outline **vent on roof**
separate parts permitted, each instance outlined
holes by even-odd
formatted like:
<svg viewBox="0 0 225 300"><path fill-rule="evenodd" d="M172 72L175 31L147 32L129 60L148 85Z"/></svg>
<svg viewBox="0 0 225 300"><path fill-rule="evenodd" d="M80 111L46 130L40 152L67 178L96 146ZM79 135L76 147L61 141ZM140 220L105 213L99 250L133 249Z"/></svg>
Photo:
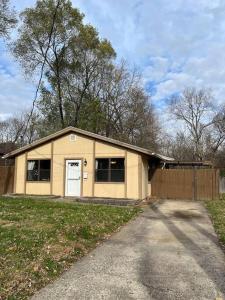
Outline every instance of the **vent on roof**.
<svg viewBox="0 0 225 300"><path fill-rule="evenodd" d="M75 134L70 134L69 139L72 143L73 142L76 141L77 137Z"/></svg>

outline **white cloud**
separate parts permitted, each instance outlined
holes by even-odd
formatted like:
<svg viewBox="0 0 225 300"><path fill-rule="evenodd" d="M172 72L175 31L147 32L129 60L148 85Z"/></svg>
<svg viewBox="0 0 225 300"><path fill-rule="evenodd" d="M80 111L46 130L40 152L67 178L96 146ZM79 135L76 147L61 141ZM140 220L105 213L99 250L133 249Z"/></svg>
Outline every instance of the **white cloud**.
<svg viewBox="0 0 225 300"><path fill-rule="evenodd" d="M176 0L172 1L166 0L151 1L127 0L122 1L118 0L92 0L88 1L82 0L74 1L87 15L86 20L96 25L99 30L101 35L110 39L118 52L120 57L125 57L131 64L135 63L143 72L145 78L145 82L152 81L156 81L156 87L157 91L154 99L158 100L180 90L189 85L195 85L211 87L214 89L220 103L223 98L225 70L225 54L224 50L225 38L224 32L225 28L225 0L188 0L190 1Z"/></svg>
<svg viewBox="0 0 225 300"><path fill-rule="evenodd" d="M197 87L211 87L218 104L224 104L225 84L225 53L224 49L225 41L225 0L172 0L159 0L155 1L139 0L73 0L73 4L86 14L85 21L91 23L98 29L100 36L108 38L112 43L118 54L118 59L125 58L131 65L135 65L143 71L145 85L149 82L155 82L155 92L153 99L156 104L176 92L180 91L187 86L193 85ZM16 102L15 107L19 107L22 101L25 105L32 94L30 86L24 82L21 74L17 70L15 75L10 79L5 75L0 74L6 84L0 84L0 101L6 101L8 95ZM18 1L13 1L17 9L22 9L29 5L33 5L36 1L32 0ZM17 86L20 92L14 90L10 90L9 86ZM11 111L5 107L3 114ZM0 66L2 61L0 56ZM8 64L12 64L9 59Z"/></svg>
<svg viewBox="0 0 225 300"><path fill-rule="evenodd" d="M144 67L143 74L142 72L144 79L145 83L148 83L148 81L154 81L158 82L163 78L165 77L169 69L170 67L171 69L171 63L168 58L162 57L152 57L151 60L150 65Z"/></svg>

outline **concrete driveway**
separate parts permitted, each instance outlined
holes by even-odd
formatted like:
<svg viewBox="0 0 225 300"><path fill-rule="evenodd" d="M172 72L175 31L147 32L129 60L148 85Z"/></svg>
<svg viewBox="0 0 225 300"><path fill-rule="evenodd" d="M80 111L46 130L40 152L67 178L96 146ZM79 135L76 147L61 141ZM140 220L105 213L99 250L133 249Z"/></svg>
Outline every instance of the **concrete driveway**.
<svg viewBox="0 0 225 300"><path fill-rule="evenodd" d="M170 201L160 201L151 208L147 207L141 215L127 225L118 233L98 247L87 256L78 262L59 279L36 294L33 298L37 300L66 299L156 299L160 300L173 299L195 299L225 299L225 256L219 246L218 241L206 211L200 203L189 201Z"/></svg>

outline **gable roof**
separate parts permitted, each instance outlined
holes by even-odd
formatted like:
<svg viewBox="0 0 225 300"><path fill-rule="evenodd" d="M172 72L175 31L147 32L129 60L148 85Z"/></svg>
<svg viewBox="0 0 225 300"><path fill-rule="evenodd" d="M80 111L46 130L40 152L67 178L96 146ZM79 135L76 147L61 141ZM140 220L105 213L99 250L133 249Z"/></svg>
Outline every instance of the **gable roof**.
<svg viewBox="0 0 225 300"><path fill-rule="evenodd" d="M107 143L119 146L128 149L144 154L156 157L162 160L169 161L173 161L174 159L152 152L150 150L136 146L126 143L110 138L106 137L90 132L77 128L70 126L46 137L40 139L30 144L13 151L3 156L3 158L11 158L16 156L22 153L32 149L54 139L56 139L68 133L76 133L85 136L90 137L97 140L103 141Z"/></svg>

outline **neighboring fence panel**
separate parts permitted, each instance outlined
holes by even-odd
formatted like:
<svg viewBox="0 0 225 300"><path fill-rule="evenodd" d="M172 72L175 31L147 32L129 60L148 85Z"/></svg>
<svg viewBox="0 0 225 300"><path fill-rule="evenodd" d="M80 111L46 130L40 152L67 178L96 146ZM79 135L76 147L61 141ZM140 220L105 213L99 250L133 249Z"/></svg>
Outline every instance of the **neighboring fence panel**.
<svg viewBox="0 0 225 300"><path fill-rule="evenodd" d="M0 166L0 195L3 194L9 193L13 193L14 174L14 166Z"/></svg>
<svg viewBox="0 0 225 300"><path fill-rule="evenodd" d="M201 199L205 200L210 199L214 199L218 197L219 195L219 170L213 169L197 169L196 172L196 194L197 199Z"/></svg>
<svg viewBox="0 0 225 300"><path fill-rule="evenodd" d="M219 174L217 170L213 169L156 169L152 177L151 183L152 189L152 196L157 198L178 199L213 199L219 196Z"/></svg>
<svg viewBox="0 0 225 300"><path fill-rule="evenodd" d="M220 190L220 194L221 194L225 193L225 177L220 177L220 185L219 186Z"/></svg>

